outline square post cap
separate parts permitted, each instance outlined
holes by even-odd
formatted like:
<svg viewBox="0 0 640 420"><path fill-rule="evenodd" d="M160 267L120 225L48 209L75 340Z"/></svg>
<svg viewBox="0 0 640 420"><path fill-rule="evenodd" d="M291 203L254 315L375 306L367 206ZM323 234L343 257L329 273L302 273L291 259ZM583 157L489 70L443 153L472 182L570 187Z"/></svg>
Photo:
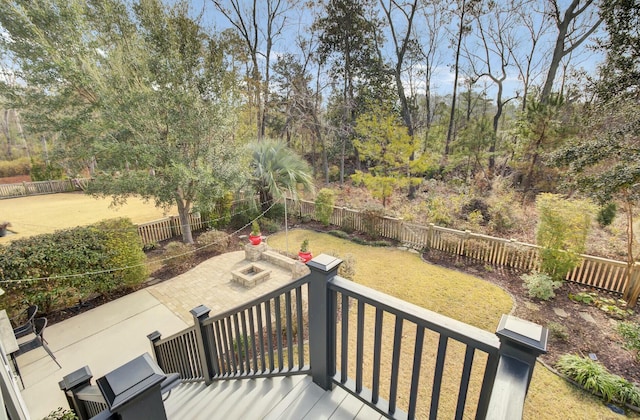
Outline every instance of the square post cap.
<svg viewBox="0 0 640 420"><path fill-rule="evenodd" d="M145 353L100 378L96 380L99 388L111 410L115 410L132 401L154 386L160 386L161 382L166 378L165 374L153 360L149 354Z"/></svg>
<svg viewBox="0 0 640 420"><path fill-rule="evenodd" d="M502 343L513 345L524 349L531 353L540 354L547 353L548 329L532 322L515 317L515 316L503 314L499 323L496 333Z"/></svg>
<svg viewBox="0 0 640 420"><path fill-rule="evenodd" d="M64 376L62 380L58 383L61 390L66 391L70 390L78 385L88 383L92 378L92 374L88 366L85 366L69 374Z"/></svg>
<svg viewBox="0 0 640 420"><path fill-rule="evenodd" d="M308 262L307 265L309 268L315 271L325 272L329 272L337 268L342 262L340 259L330 255L324 254L320 254Z"/></svg>

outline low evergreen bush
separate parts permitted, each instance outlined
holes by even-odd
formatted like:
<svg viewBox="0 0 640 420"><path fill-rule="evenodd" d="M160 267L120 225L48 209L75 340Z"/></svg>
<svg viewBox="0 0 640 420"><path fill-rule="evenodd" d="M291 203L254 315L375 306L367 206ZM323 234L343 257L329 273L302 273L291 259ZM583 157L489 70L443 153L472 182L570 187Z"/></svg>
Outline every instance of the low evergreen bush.
<svg viewBox="0 0 640 420"><path fill-rule="evenodd" d="M522 275L521 278L523 280L528 291L529 296L535 298L547 301L555 296L555 290L562 286L562 282L553 280L549 275L542 273L534 272L534 273Z"/></svg>
<svg viewBox="0 0 640 420"><path fill-rule="evenodd" d="M225 252L228 248L230 241L230 237L226 232L214 230L205 232L198 237L198 244L206 250L211 250L216 252L221 253Z"/></svg>
<svg viewBox="0 0 640 420"><path fill-rule="evenodd" d="M194 260L193 248L191 245L176 241L166 244L163 260L163 264L170 269L175 269L182 268L190 264Z"/></svg>
<svg viewBox="0 0 640 420"><path fill-rule="evenodd" d="M315 215L317 220L321 222L325 226L329 225L335 202L335 195L334 191L328 188L322 188L318 193L316 197L315 204Z"/></svg>
<svg viewBox="0 0 640 420"><path fill-rule="evenodd" d="M637 360L640 361L640 324L632 322L619 322L617 326L617 330L624 339L625 341L624 347L632 351L635 351Z"/></svg>
<svg viewBox="0 0 640 420"><path fill-rule="evenodd" d="M0 177L10 177L22 175L30 175L31 163L28 157L21 158L9 161L0 161Z"/></svg>
<svg viewBox="0 0 640 420"><path fill-rule="evenodd" d="M109 294L121 289L137 285L146 279L148 274L142 244L137 232L137 228L127 219L112 219L88 226L57 231L51 234L44 234L16 240L5 246L0 246L0 280L8 281L2 285L6 292L0 299L0 304L7 309L10 317L18 313L27 305L36 304L43 313L49 312L67 307L95 294Z"/></svg>
<svg viewBox="0 0 640 420"><path fill-rule="evenodd" d="M616 215L617 207L615 203L612 202L605 205L598 210L597 217L597 221L601 227L609 226L613 221Z"/></svg>

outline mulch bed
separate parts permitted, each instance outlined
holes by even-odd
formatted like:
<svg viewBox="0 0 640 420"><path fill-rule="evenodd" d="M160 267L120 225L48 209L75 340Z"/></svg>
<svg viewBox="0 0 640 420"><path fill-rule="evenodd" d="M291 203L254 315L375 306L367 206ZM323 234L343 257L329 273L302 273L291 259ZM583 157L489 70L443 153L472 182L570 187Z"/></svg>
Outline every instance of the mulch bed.
<svg viewBox="0 0 640 420"><path fill-rule="evenodd" d="M617 320L612 318L596 307L574 302L568 298L569 293L574 294L583 291L592 291L579 284L567 283L556 291L556 297L549 301L545 301L529 298L523 282L520 278L521 272L487 266L475 260L435 251L428 251L422 255L426 261L482 278L499 286L510 293L516 304L512 315L546 326L552 321L566 327L566 337L549 332L548 354L541 356L542 361L552 368L560 356L569 353L587 357L590 353L595 354L598 360L612 372L640 385L640 365L633 352L624 349L622 339L616 331ZM579 313L590 315L596 323L587 322ZM627 319L639 323L640 319L636 310L633 316ZM563 310L569 316L563 317L558 315L553 308ZM603 291L601 296L607 296Z"/></svg>

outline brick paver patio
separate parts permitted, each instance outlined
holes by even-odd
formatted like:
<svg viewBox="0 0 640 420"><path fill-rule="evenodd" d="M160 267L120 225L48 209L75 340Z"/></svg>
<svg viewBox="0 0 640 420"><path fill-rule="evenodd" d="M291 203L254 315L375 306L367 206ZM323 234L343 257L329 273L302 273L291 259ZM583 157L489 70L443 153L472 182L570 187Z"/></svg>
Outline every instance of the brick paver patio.
<svg viewBox="0 0 640 420"><path fill-rule="evenodd" d="M146 289L156 298L179 317L189 324L193 325L193 319L189 311L195 307L202 304L211 309L210 316L214 315L241 305L280 287L292 281L290 271L261 260L259 264L272 271L269 280L259 284L252 288L246 288L232 281L231 271L238 269L250 263L245 258L245 251L237 251L220 255L205 261L189 271L164 282L151 286Z"/></svg>

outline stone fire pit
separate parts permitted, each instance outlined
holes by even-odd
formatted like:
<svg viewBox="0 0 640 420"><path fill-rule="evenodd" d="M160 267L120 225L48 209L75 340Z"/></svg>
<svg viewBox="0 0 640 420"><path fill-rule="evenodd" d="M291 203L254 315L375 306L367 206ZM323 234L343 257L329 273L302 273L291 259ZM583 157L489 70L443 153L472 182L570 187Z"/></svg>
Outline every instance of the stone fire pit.
<svg viewBox="0 0 640 420"><path fill-rule="evenodd" d="M252 287L260 283L269 279L271 271L255 263L251 263L237 270L231 272L232 277L232 281L241 284L245 287Z"/></svg>

